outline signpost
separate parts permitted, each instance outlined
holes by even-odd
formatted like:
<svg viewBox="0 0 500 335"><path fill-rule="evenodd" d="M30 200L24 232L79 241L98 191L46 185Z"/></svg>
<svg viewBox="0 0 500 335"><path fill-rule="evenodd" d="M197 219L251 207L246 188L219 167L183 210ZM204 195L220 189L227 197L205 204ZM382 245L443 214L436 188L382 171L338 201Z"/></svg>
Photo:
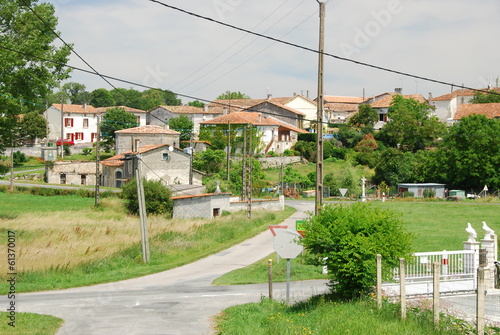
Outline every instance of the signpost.
<svg viewBox="0 0 500 335"><path fill-rule="evenodd" d="M287 229L280 229L276 234L273 243L273 247L280 257L287 259L287 274L286 295L286 299L289 303L290 287L290 260L297 257L303 250L303 246L297 243L301 236L300 234L295 231Z"/></svg>

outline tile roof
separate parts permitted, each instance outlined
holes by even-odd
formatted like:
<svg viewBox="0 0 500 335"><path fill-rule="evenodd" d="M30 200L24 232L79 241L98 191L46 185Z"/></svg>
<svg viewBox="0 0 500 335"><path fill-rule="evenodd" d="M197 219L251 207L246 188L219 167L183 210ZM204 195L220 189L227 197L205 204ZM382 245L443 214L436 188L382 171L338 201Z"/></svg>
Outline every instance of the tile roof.
<svg viewBox="0 0 500 335"><path fill-rule="evenodd" d="M324 96L323 98L325 102L330 103L337 103L354 104L358 104L362 103L367 99L365 99L361 97L339 96Z"/></svg>
<svg viewBox="0 0 500 335"><path fill-rule="evenodd" d="M357 111L358 109L358 104L344 103L325 103L324 107L325 109L329 109L331 111Z"/></svg>
<svg viewBox="0 0 500 335"><path fill-rule="evenodd" d="M217 195L231 195L231 193L223 192L221 193L209 193L194 195L187 195L181 196L171 197L172 200L183 199L193 198L202 197L207 197Z"/></svg>
<svg viewBox="0 0 500 335"><path fill-rule="evenodd" d="M226 112L224 111L236 112L244 110L267 101L272 103L284 105L290 101L298 97L302 97L304 99L316 104L316 102L312 100L301 95L296 95L292 97L278 97L266 99L262 98L263 99L221 99L210 102L207 106L210 111L217 111L220 113Z"/></svg>
<svg viewBox="0 0 500 335"><path fill-rule="evenodd" d="M434 101L444 101L451 100L458 96L471 96L475 95L478 91L477 90L467 89L459 89L447 94L445 94L431 99ZM497 92L500 93L500 88L493 88L489 89L487 88L483 88L485 89L480 89L478 90L485 91L492 90Z"/></svg>
<svg viewBox="0 0 500 335"><path fill-rule="evenodd" d="M97 109L90 105L83 105L63 104L52 104L51 108L52 107L58 109L59 111L63 110L66 113L71 113L90 114L100 114L101 112Z"/></svg>
<svg viewBox="0 0 500 335"><path fill-rule="evenodd" d="M389 94L376 101L370 104L372 108L388 108L392 104L393 98L393 97L398 94L394 93L387 93ZM413 95L401 95L405 98L408 99L410 98L422 103L428 101L420 94L417 94Z"/></svg>
<svg viewBox="0 0 500 335"><path fill-rule="evenodd" d="M305 116L306 114L301 112L297 110L287 106L279 102L278 102L271 100L266 100L266 101L259 103L250 107L249 108L249 109L254 108L259 105L266 103L268 103L286 110L290 112L301 116Z"/></svg>
<svg viewBox="0 0 500 335"><path fill-rule="evenodd" d="M140 126L121 130L115 131L115 133L124 134L167 134L180 135L181 133L174 130L168 129L166 129L160 126L156 125L148 125L144 126Z"/></svg>
<svg viewBox="0 0 500 335"><path fill-rule="evenodd" d="M122 108L126 111L132 113L148 113L147 111L129 107L127 106L112 106L108 107L98 107L97 110L101 113L105 113L108 109L115 108Z"/></svg>
<svg viewBox="0 0 500 335"><path fill-rule="evenodd" d="M491 119L494 118L500 118L500 103L486 103L482 104L463 104L459 106L454 116L454 120L460 120L461 118L475 114L485 115L487 117Z"/></svg>
<svg viewBox="0 0 500 335"><path fill-rule="evenodd" d="M173 113L180 114L219 114L219 112L207 111L203 108L192 106L187 106L183 105L179 106L173 106L161 105L156 107L157 108L162 108L167 110Z"/></svg>
<svg viewBox="0 0 500 335"><path fill-rule="evenodd" d="M236 112L218 117L208 121L199 122L202 124L250 124L250 123L256 126L273 126L284 127L299 133L307 133L307 131L303 130L270 117L263 116L262 113L254 112Z"/></svg>

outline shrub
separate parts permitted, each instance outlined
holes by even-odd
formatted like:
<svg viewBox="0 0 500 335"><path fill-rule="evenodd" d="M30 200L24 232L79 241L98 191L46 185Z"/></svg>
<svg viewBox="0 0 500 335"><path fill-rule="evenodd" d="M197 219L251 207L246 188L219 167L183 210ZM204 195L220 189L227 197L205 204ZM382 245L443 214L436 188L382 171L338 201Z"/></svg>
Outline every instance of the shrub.
<svg viewBox="0 0 500 335"><path fill-rule="evenodd" d="M29 159L28 158L25 154L20 151L17 151L13 153L13 160L14 166L18 166L22 164L23 163L28 162Z"/></svg>
<svg viewBox="0 0 500 335"><path fill-rule="evenodd" d="M433 189L425 189L423 192L423 197L426 198L434 198L436 195L436 191Z"/></svg>
<svg viewBox="0 0 500 335"><path fill-rule="evenodd" d="M273 151L268 151L267 154L267 156L273 157L277 157L278 155Z"/></svg>
<svg viewBox="0 0 500 335"><path fill-rule="evenodd" d="M173 209L173 201L171 198L172 194L171 190L159 181L153 181L144 179L143 183L144 189L144 194L146 205L146 214L164 214L168 216L171 216ZM132 214L138 215L139 211L139 208L137 192L136 180L135 178L124 185L122 192L122 198L126 200L125 206L128 212Z"/></svg>
<svg viewBox="0 0 500 335"><path fill-rule="evenodd" d="M83 148L82 150L82 154L86 156L90 155L93 149L91 148Z"/></svg>
<svg viewBox="0 0 500 335"><path fill-rule="evenodd" d="M310 220L303 243L312 256L311 262L315 265L327 265L330 278L330 286L333 292L341 298L350 299L369 293L376 282L376 255L381 254L385 269L394 269L399 263L399 258L409 256L412 235L403 231L403 222L390 213L363 203L357 203L350 206L338 206L328 205L323 208L317 216L313 216ZM388 270L386 277L390 274Z"/></svg>

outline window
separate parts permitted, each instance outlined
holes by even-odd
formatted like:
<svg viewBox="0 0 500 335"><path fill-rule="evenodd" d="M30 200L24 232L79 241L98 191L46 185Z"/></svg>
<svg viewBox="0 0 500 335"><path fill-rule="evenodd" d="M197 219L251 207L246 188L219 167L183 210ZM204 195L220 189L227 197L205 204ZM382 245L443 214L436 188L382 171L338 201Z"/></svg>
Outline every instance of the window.
<svg viewBox="0 0 500 335"><path fill-rule="evenodd" d="M140 116L137 116L137 122L140 126L141 117L140 119Z"/></svg>
<svg viewBox="0 0 500 335"><path fill-rule="evenodd" d="M66 184L66 174L62 173L60 176L60 183L62 184Z"/></svg>
<svg viewBox="0 0 500 335"><path fill-rule="evenodd" d="M84 118L83 121L83 128L88 128L89 124L89 122L88 118Z"/></svg>
<svg viewBox="0 0 500 335"><path fill-rule="evenodd" d="M83 174L81 176L81 185L86 185L86 176L87 175Z"/></svg>
<svg viewBox="0 0 500 335"><path fill-rule="evenodd" d="M82 132L76 132L75 135L75 139L78 140L84 140L84 133Z"/></svg>
<svg viewBox="0 0 500 335"><path fill-rule="evenodd" d="M64 126L67 127L73 127L74 123L74 119L72 118L64 118Z"/></svg>
<svg viewBox="0 0 500 335"><path fill-rule="evenodd" d="M220 212L220 208L213 208L213 217L217 217L221 215Z"/></svg>
<svg viewBox="0 0 500 335"><path fill-rule="evenodd" d="M169 153L162 153L162 159L166 161L169 161L170 159L170 157Z"/></svg>

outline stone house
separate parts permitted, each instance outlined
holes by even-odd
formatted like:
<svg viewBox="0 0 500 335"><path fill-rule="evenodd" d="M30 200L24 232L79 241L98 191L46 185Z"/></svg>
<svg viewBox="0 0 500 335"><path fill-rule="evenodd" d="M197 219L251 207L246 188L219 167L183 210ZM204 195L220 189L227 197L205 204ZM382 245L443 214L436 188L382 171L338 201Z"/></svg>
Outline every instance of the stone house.
<svg viewBox="0 0 500 335"><path fill-rule="evenodd" d="M191 106L170 106L160 105L150 111L147 115L146 124L151 125L165 126L170 119L179 117L183 115L187 116L193 123L193 130L196 135L199 131L199 123L203 121L210 120L222 114L222 112L216 111L210 111L206 108L202 108Z"/></svg>
<svg viewBox="0 0 500 335"><path fill-rule="evenodd" d="M374 130L379 130L387 123L388 119L387 115L390 106L391 106L394 96L400 93L386 93L381 95L374 99L369 100L371 107L377 111L379 117L377 122L374 126ZM428 103L428 100L424 98L421 94L416 94L414 95L401 95L407 99L413 99L421 103Z"/></svg>
<svg viewBox="0 0 500 335"><path fill-rule="evenodd" d="M115 148L117 154L129 151L135 151L137 147L140 147L146 145L151 145L168 144L174 147L180 147L180 132L179 132L156 125L145 125L147 126L142 126L116 131Z"/></svg>
<svg viewBox="0 0 500 335"><path fill-rule="evenodd" d="M52 163L52 167L46 167L46 177L47 183L52 184L75 185L96 185L96 162L80 161L57 161Z"/></svg>
<svg viewBox="0 0 500 335"><path fill-rule="evenodd" d="M145 145L138 148L137 151L131 151L123 152L105 160L101 161L102 169L102 185L110 187L122 187L123 183L133 178L135 174L138 160L133 157L140 156L142 175L146 180L161 180L163 184L168 185L184 184L185 185L202 185L202 173L191 169L191 156L179 148L166 144L159 144L157 145Z"/></svg>
<svg viewBox="0 0 500 335"><path fill-rule="evenodd" d="M223 211L231 211L230 199L231 193L211 193L209 194L205 194L171 197L174 202L173 213L173 218L207 218L211 219L222 215Z"/></svg>
<svg viewBox="0 0 500 335"><path fill-rule="evenodd" d="M339 96L324 96L324 108L326 117L325 120L328 120L329 123L336 124L342 124L347 123L348 119L354 114L358 111L358 106L363 103L367 100L361 97Z"/></svg>

